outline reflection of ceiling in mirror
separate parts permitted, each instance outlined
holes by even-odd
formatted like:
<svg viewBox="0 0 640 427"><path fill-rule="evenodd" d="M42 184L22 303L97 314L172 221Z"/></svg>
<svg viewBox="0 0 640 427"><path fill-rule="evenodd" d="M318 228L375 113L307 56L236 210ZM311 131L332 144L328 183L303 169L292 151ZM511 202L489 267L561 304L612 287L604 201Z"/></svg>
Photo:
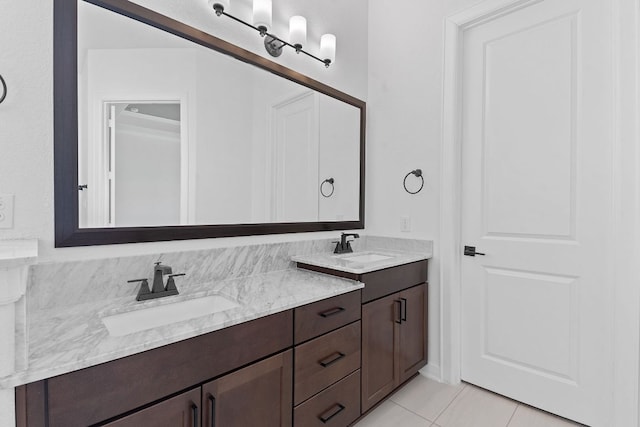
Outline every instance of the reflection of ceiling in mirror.
<svg viewBox="0 0 640 427"><path fill-rule="evenodd" d="M124 110L134 113L150 116L162 118L175 121L180 121L180 104L170 103L131 103L126 106Z"/></svg>

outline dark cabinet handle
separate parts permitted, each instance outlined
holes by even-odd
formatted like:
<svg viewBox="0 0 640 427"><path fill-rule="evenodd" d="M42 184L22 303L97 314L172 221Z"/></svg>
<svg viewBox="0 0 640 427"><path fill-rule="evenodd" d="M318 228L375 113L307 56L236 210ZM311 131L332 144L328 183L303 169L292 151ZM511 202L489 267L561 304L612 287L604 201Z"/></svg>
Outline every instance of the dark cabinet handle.
<svg viewBox="0 0 640 427"><path fill-rule="evenodd" d="M398 318L395 321L395 323L401 324L402 322L402 314L401 316L402 308L402 301L400 300L393 300L395 301L393 302L398 304L397 309L397 314ZM395 316L395 312L394 310L394 314Z"/></svg>
<svg viewBox="0 0 640 427"><path fill-rule="evenodd" d="M211 427L215 427L216 411L216 405L215 398L211 395L208 396L208 397L210 405L210 418L211 422L210 425Z"/></svg>
<svg viewBox="0 0 640 427"><path fill-rule="evenodd" d="M198 406L194 404L192 404L191 409L192 411L193 427L198 427L200 426L198 414L199 414Z"/></svg>
<svg viewBox="0 0 640 427"><path fill-rule="evenodd" d="M321 317L326 318L340 313L346 310L342 307L337 307L318 313Z"/></svg>
<svg viewBox="0 0 640 427"><path fill-rule="evenodd" d="M340 352L335 352L336 356L331 356L320 361L318 363L324 367L327 367L335 363L346 356L345 354Z"/></svg>
<svg viewBox="0 0 640 427"><path fill-rule="evenodd" d="M336 404L331 408L323 414L319 415L319 419L324 423L326 423L329 421L345 409L345 406L344 406L340 404Z"/></svg>
<svg viewBox="0 0 640 427"><path fill-rule="evenodd" d="M401 302L401 321L407 321L407 299L405 298L400 298Z"/></svg>

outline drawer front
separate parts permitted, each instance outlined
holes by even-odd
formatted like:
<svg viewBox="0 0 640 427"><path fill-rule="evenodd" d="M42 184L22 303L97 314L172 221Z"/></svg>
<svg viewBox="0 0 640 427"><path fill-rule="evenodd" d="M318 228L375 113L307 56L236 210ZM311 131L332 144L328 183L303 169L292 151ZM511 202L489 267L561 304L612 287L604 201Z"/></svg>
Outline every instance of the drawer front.
<svg viewBox="0 0 640 427"><path fill-rule="evenodd" d="M400 291L419 284L427 282L427 260L423 260L408 264L363 274L360 279L365 285L362 291L362 304Z"/></svg>
<svg viewBox="0 0 640 427"><path fill-rule="evenodd" d="M326 299L301 307L295 309L295 313L294 342L298 344L323 334L360 319L361 307L361 301L360 290Z"/></svg>
<svg viewBox="0 0 640 427"><path fill-rule="evenodd" d="M360 369L332 386L300 405L294 409L294 425L308 427L345 427L349 425L360 416Z"/></svg>
<svg viewBox="0 0 640 427"><path fill-rule="evenodd" d="M358 321L335 331L301 345L295 347L294 366L294 404L300 403L354 371L360 368L361 322Z"/></svg>

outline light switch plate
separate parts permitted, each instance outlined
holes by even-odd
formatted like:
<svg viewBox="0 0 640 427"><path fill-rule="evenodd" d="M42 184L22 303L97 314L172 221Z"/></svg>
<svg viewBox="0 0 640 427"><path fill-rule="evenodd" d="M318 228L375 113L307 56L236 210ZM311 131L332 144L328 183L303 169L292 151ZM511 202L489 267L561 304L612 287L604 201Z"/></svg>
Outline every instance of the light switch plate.
<svg viewBox="0 0 640 427"><path fill-rule="evenodd" d="M403 232L410 232L411 230L411 218L408 216L402 216L401 218L400 231Z"/></svg>
<svg viewBox="0 0 640 427"><path fill-rule="evenodd" d="M9 229L13 228L14 196L13 194L0 194L0 229Z"/></svg>

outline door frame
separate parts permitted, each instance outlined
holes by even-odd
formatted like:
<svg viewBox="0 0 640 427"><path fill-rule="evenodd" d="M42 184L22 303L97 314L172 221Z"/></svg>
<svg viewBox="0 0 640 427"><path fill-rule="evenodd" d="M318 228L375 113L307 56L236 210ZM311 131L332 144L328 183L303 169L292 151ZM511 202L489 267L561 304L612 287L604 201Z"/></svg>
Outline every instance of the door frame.
<svg viewBox="0 0 640 427"><path fill-rule="evenodd" d="M604 287L609 291L603 296L605 316L609 321L607 326L611 340L606 345L611 348L613 364L609 369L611 390L609 401L603 402L612 425L639 425L640 387L639 365L640 355L640 267L633 264L640 256L640 122L639 90L640 33L639 28L640 0L613 0L614 24L612 65L614 78L613 145L613 204L611 208L615 222L606 225L611 228L611 263L602 267L613 272L611 286ZM462 345L461 290L462 152L461 126L462 122L462 54L464 32L485 22L547 0L485 0L480 3L446 18L444 23L443 84L440 207L440 281L441 285L440 306L440 378L445 382L455 384L461 382L461 351Z"/></svg>

